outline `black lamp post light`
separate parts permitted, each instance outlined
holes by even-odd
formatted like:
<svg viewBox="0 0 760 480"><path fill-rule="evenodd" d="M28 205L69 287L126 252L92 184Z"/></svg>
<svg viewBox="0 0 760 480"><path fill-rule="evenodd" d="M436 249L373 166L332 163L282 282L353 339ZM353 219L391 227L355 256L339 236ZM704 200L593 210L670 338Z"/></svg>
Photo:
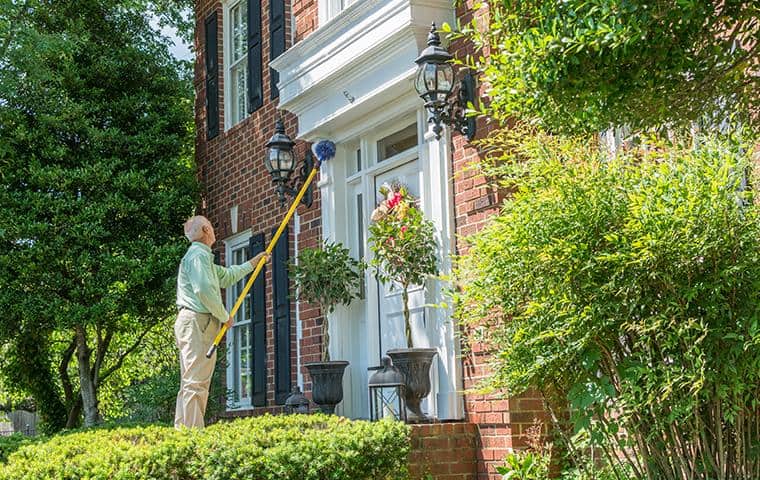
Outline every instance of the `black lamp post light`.
<svg viewBox="0 0 760 480"><path fill-rule="evenodd" d="M309 414L309 401L303 394L299 386L295 385L292 389L291 395L286 399L284 409L286 414Z"/></svg>
<svg viewBox="0 0 760 480"><path fill-rule="evenodd" d="M451 62L454 58L445 48L441 47L441 39L433 22L427 41L427 46L415 61L419 65L415 82L415 87L420 96L425 102L425 106L431 115L430 122L434 124L433 130L437 139L440 139L444 123L455 127L470 140L474 138L476 131L475 117L469 117L465 114L468 103L475 103L475 80L472 74L467 70L460 81L459 90L454 98L450 99L455 83L453 66Z"/></svg>
<svg viewBox="0 0 760 480"><path fill-rule="evenodd" d="M390 357L384 356L382 359L382 367L371 376L368 383L369 389L370 415L370 421L376 421L385 418L389 418L405 422L407 421L406 395L404 377L402 373L393 365Z"/></svg>
<svg viewBox="0 0 760 480"><path fill-rule="evenodd" d="M286 134L282 119L278 118L276 122L275 133L266 145L268 150L265 159L265 166L271 175L279 197L280 204L284 206L286 194L294 198L299 191L298 182L302 183L308 178L309 174L314 167L314 161L311 150L308 149L299 172L298 178L291 180L291 176L297 163L293 151L294 141ZM311 184L300 202L307 206L311 206L313 199L313 192Z"/></svg>

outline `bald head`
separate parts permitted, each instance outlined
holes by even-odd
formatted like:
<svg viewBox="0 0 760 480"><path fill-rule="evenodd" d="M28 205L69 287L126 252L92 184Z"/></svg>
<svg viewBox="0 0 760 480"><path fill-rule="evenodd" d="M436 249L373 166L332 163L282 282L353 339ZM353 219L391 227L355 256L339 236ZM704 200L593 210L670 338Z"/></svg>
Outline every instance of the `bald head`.
<svg viewBox="0 0 760 480"><path fill-rule="evenodd" d="M198 241L203 241L210 231L212 231L212 227L209 221L206 217L198 215L190 218L184 223L184 232L189 241L193 242Z"/></svg>

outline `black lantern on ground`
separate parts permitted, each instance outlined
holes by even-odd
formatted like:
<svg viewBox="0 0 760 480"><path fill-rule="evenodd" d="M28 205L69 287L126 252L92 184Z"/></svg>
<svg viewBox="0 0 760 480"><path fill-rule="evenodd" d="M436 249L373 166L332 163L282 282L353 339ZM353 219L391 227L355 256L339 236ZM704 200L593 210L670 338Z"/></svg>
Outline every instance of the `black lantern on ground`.
<svg viewBox="0 0 760 480"><path fill-rule="evenodd" d="M431 115L430 121L434 124L433 130L438 140L443 129L442 124L449 124L455 127L470 140L474 139L476 126L474 117L467 117L465 113L468 103L475 103L475 81L473 76L467 71L460 82L460 86L456 96L453 100L449 100L455 84L453 66L451 62L453 57L445 48L441 47L441 39L433 22L427 41L427 46L415 61L418 65L415 87L420 96L425 102L425 106Z"/></svg>
<svg viewBox="0 0 760 480"><path fill-rule="evenodd" d="M370 377L369 383L370 420L375 421L385 418L390 418L405 422L407 421L405 385L403 374L393 366L390 357L384 356L382 359L382 367Z"/></svg>
<svg viewBox="0 0 760 480"><path fill-rule="evenodd" d="M268 150L265 159L265 165L272 178L282 206L285 202L285 195L296 196L298 191L297 185L298 181L304 182L315 165L311 151L308 149L297 179L291 182L291 176L297 164L293 150L295 143L286 133L282 119L278 118L276 122L275 133L266 145ZM301 201L305 206L311 206L313 197L312 189L310 185Z"/></svg>
<svg viewBox="0 0 760 480"><path fill-rule="evenodd" d="M303 395L299 386L295 385L292 389L291 395L286 399L284 408L286 414L305 414L309 413L309 400Z"/></svg>

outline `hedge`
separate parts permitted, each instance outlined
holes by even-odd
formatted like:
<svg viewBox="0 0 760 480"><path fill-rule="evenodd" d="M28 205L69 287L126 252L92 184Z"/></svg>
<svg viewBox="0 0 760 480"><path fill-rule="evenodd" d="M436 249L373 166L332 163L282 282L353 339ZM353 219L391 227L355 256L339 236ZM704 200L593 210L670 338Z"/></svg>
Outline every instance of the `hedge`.
<svg viewBox="0 0 760 480"><path fill-rule="evenodd" d="M35 443L37 437L31 437L18 433L8 436L0 436L0 463L5 462L10 454L18 449L22 446L32 443Z"/></svg>
<svg viewBox="0 0 760 480"><path fill-rule="evenodd" d="M388 421L376 422L355 421L321 415L274 416L268 415L216 424L205 429L177 431L170 427L161 426L97 429L58 435L40 443L22 446L9 455L5 463L0 463L0 480L284 480L288 479L309 480L392 480L408 478L406 462L410 446L408 427L401 423Z"/></svg>

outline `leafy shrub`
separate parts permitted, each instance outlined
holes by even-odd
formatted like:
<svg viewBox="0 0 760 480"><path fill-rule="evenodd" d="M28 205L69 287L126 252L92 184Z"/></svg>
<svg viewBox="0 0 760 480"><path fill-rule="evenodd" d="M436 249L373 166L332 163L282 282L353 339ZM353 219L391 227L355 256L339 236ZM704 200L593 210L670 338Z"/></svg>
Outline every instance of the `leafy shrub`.
<svg viewBox="0 0 760 480"><path fill-rule="evenodd" d="M9 455L23 446L37 441L36 437L31 437L17 433L9 436L0 436L0 464L6 461Z"/></svg>
<svg viewBox="0 0 760 480"><path fill-rule="evenodd" d="M319 415L299 416L266 416L216 424L203 430L187 430L177 431L170 427L156 426L89 430L60 435L38 444L23 447L10 455L6 464L0 466L0 480L50 480L86 478L92 480L222 480L235 479L258 480L283 480L287 479L326 480L394 479L404 477L409 444L407 427L401 423L350 421L339 417Z"/></svg>
<svg viewBox="0 0 760 480"><path fill-rule="evenodd" d="M549 468L549 456L530 451L526 452L516 452L508 454L505 460L505 466L496 466L496 471L503 476L503 480L544 480L548 478Z"/></svg>
<svg viewBox="0 0 760 480"><path fill-rule="evenodd" d="M614 463L621 461L633 470L633 478L757 479L760 465L760 280L760 208L751 191L743 188L750 147L729 141L699 137L692 148L649 141L610 160L596 144L537 134L509 146L514 164L495 165L494 171L517 190L490 225L469 239L472 248L459 264L458 315L496 351L492 384L516 394L536 385L563 410L569 405L576 433L582 433Z"/></svg>
<svg viewBox="0 0 760 480"><path fill-rule="evenodd" d="M597 132L615 125L656 126L666 123L686 125L706 114L716 114L719 121L730 116L739 116L747 124L759 127L760 90L757 69L760 53L757 3L743 0L700 0L684 1L662 0L617 1L583 0L501 0L473 3L489 13L473 15L474 20L461 28L464 34L489 54L474 56L470 62L481 74L489 96L488 115L501 120L517 117L525 121L536 118L551 131L580 132ZM479 24L485 16L488 25Z"/></svg>

